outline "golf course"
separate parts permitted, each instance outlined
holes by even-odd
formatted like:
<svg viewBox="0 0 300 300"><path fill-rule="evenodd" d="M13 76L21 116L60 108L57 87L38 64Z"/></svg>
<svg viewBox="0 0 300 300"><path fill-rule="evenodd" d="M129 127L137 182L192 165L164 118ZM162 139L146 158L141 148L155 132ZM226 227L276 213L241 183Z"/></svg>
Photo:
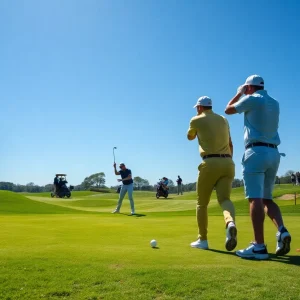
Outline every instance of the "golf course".
<svg viewBox="0 0 300 300"><path fill-rule="evenodd" d="M276 228L268 218L265 222L265 239L271 259L265 261L245 260L236 256L234 252L227 252L224 247L225 235L225 227L221 210L213 192L209 208L209 227L208 240L210 249L208 251L191 248L189 244L197 239L197 227L195 214L196 192L189 192L182 195L170 194L168 199L156 199L154 192L134 192L136 215L130 216L129 198L125 197L120 214L111 214L116 205L118 197L117 193L73 192L70 199L51 198L48 193L16 193L0 190L0 299L138 299L273 299L300 299L300 252L296 252L300 245L300 198L294 199L294 195L300 196L300 187L287 184L275 186L274 197L282 211L285 224L292 236L291 253L280 258L274 255L276 243ZM244 197L243 188L234 188L231 195L236 209L236 222L238 230L238 245L236 250L245 248L253 239L248 204ZM157 247L152 249L149 242L154 238L157 242Z"/></svg>

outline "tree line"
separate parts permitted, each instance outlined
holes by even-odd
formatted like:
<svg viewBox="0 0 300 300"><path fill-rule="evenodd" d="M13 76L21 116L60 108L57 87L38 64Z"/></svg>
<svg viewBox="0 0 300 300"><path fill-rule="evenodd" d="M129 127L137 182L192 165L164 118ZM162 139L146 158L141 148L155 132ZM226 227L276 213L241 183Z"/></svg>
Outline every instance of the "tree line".
<svg viewBox="0 0 300 300"><path fill-rule="evenodd" d="M38 193L45 192L51 192L53 189L53 184L47 184L43 186L36 185L32 182L25 185L15 184L11 182L0 182L0 190L6 190L16 192ZM74 186L74 191L98 190L109 189L105 184L106 183L105 174L104 172L99 172L86 177L81 184ZM137 176L133 178L134 189L142 191L156 191L156 184L150 185L148 180ZM284 176L276 177L276 184L284 184L291 183L291 174L296 172L292 170L288 170ZM183 191L187 192L196 190L196 182L183 184L182 183ZM177 187L172 179L169 179L169 193L177 193ZM243 180L239 179L234 179L232 186L234 188L243 186ZM120 185L110 186L110 189L116 190Z"/></svg>

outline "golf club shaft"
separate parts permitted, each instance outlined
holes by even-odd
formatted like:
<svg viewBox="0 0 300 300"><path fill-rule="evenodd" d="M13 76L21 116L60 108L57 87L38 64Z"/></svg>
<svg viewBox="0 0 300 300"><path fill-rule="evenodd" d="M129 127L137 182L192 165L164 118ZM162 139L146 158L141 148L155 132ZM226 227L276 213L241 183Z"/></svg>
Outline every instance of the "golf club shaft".
<svg viewBox="0 0 300 300"><path fill-rule="evenodd" d="M115 146L113 149L114 162L115 164L115 155L114 151L116 148Z"/></svg>

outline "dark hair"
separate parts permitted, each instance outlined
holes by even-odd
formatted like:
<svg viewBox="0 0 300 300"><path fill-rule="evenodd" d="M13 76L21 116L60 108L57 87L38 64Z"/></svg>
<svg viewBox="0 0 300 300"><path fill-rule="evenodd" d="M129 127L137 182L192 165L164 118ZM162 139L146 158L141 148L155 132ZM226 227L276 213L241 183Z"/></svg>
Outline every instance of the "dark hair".
<svg viewBox="0 0 300 300"><path fill-rule="evenodd" d="M264 90L264 86L261 86L251 85L250 84L251 88L252 86L255 91L260 90Z"/></svg>
<svg viewBox="0 0 300 300"><path fill-rule="evenodd" d="M204 110L208 110L212 109L212 106L202 106Z"/></svg>

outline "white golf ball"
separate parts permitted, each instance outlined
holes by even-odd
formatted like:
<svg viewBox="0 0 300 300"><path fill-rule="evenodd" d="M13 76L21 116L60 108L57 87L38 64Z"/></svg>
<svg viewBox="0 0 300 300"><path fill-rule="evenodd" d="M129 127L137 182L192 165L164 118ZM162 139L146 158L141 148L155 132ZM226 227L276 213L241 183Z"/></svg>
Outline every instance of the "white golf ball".
<svg viewBox="0 0 300 300"><path fill-rule="evenodd" d="M150 243L151 247L154 248L157 246L157 241L155 240L151 240Z"/></svg>

